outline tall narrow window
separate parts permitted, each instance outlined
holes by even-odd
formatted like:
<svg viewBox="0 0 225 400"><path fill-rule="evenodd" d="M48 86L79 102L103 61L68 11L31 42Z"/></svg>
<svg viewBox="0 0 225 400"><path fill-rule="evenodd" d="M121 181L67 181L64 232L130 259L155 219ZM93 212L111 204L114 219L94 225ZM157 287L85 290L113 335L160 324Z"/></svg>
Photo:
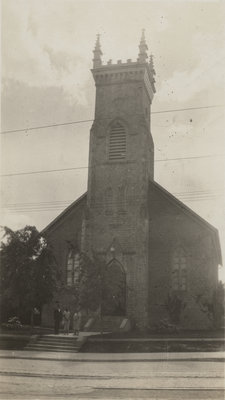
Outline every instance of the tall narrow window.
<svg viewBox="0 0 225 400"><path fill-rule="evenodd" d="M109 141L109 160L118 160L125 159L126 155L126 133L124 128L121 124L117 122L111 127Z"/></svg>
<svg viewBox="0 0 225 400"><path fill-rule="evenodd" d="M73 281L73 252L71 249L68 255L67 262L67 285L70 286L72 285Z"/></svg>
<svg viewBox="0 0 225 400"><path fill-rule="evenodd" d="M67 261L67 274L66 278L67 286L71 286L77 283L79 278L80 264L80 259L79 254L74 251L75 250L70 250L68 254Z"/></svg>
<svg viewBox="0 0 225 400"><path fill-rule="evenodd" d="M177 247L179 248L176 248L173 254L172 261L172 289L174 290L185 291L187 288L187 261L184 249L181 247Z"/></svg>

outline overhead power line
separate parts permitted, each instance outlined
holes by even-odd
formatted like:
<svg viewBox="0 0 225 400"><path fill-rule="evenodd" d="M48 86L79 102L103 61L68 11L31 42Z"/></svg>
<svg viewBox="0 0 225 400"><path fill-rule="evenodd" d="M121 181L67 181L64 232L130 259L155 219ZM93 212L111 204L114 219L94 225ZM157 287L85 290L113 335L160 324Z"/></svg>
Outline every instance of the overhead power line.
<svg viewBox="0 0 225 400"><path fill-rule="evenodd" d="M90 167L86 166L80 166L82 167L77 167L65 168L59 169L43 170L35 171L21 172L17 173L1 174L0 176L3 177L15 176L26 175L40 174L45 173L58 172L65 171L78 170L83 169L87 169Z"/></svg>
<svg viewBox="0 0 225 400"><path fill-rule="evenodd" d="M12 203L3 205L2 209L7 209L11 213L31 212L44 211L54 211L61 210L73 203L74 200L62 200L60 201L54 201L34 202L30 202ZM222 193L217 191L216 193L208 190L203 190L199 191L195 191L175 192L172 194L182 201L192 202L193 201L197 201L214 200L222 195ZM129 201L136 202L141 201L139 196L135 195ZM94 208L102 206L102 203L95 203L93 206ZM111 206L118 203L112 200L110 204Z"/></svg>
<svg viewBox="0 0 225 400"><path fill-rule="evenodd" d="M44 170L32 171L27 171L14 173L2 174L0 176L3 177L17 176L26 175L41 174L45 173L60 172L76 170L87 169L91 168L92 167L84 166L80 166L76 167L65 168L55 169ZM209 158L220 157L224 157L224 155L203 155L199 156L181 157L174 158L162 159L156 159L155 162L160 162L177 161L181 160L198 159Z"/></svg>
<svg viewBox="0 0 225 400"><path fill-rule="evenodd" d="M194 107L192 107L180 109L164 110L150 112L152 113L150 114L170 113L171 112L179 112L192 110L196 110L212 108L218 108L225 107L225 105L209 105L211 106Z"/></svg>
<svg viewBox="0 0 225 400"><path fill-rule="evenodd" d="M85 120L81 120L66 122L61 123L44 125L24 128L11 130L1 131L1 134L8 134L13 133L26 132L36 130L51 128L55 127L62 126L77 124L92 122L95 120L93 119L89 119ZM218 108L225 107L225 105L209 105L211 106L193 107L179 109L163 110L156 111L152 111L151 114L158 114L176 112L180 112L193 110L197 110L213 108ZM112 119L110 118L101 118L104 119Z"/></svg>
<svg viewBox="0 0 225 400"><path fill-rule="evenodd" d="M74 199L65 199L63 200L46 201L28 202L23 202L9 203L5 205L3 205L3 208L14 208L24 206L37 206L56 205L61 205L73 203ZM216 194L211 192L213 191L205 190L187 190L186 191L178 192L173 192L173 195L180 197L182 196L191 195L195 196L206 195L214 195ZM218 189L216 192L217 192L218 195Z"/></svg>
<svg viewBox="0 0 225 400"><path fill-rule="evenodd" d="M72 202L70 203L66 203L61 205L55 206L51 206L51 205L43 207L38 207L18 208L8 208L8 212L11 214L20 213L34 212L51 211L59 211L64 209L68 207ZM207 195L209 196L193 197L182 197L176 196L180 201L190 203L188 202L205 201L214 201L221 195L211 195L213 196ZM92 208L98 208L102 207L102 202L100 205L100 203L92 206ZM112 202L111 206L118 203ZM139 203L139 199L134 202ZM8 207L4 207L5 210ZM154 201L152 202L158 202L156 201L152 200Z"/></svg>
<svg viewBox="0 0 225 400"><path fill-rule="evenodd" d="M33 127L27 128L17 129L13 130L1 131L1 134L5 134L12 133L36 130L42 129L55 127L62 126L77 124L91 122L94 120L92 119L88 120L86 120L74 121L61 123L55 124L46 125Z"/></svg>

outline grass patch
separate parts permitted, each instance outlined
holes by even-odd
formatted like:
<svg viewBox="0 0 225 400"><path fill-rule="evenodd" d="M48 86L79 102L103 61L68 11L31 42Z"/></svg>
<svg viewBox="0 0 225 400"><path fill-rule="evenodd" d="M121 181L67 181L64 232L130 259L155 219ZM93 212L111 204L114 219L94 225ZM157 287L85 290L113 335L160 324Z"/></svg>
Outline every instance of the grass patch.
<svg viewBox="0 0 225 400"><path fill-rule="evenodd" d="M140 353L171 352L217 352L224 351L224 342L200 342L192 341L184 342L186 341L179 342L155 341L157 342L139 341L107 341L105 340L93 341L89 338L87 342L83 345L80 351L86 353Z"/></svg>
<svg viewBox="0 0 225 400"><path fill-rule="evenodd" d="M153 338L158 339L163 338L161 339L170 338L194 338L192 339L199 338L213 338L211 339L221 338L221 339L225 337L224 329L220 329L218 330L207 331L203 330L197 331L186 330L182 330L174 332L166 332L146 331L142 332L133 330L128 332L115 332L104 334L104 338L120 339L149 339ZM101 337L101 334L93 336L94 337Z"/></svg>

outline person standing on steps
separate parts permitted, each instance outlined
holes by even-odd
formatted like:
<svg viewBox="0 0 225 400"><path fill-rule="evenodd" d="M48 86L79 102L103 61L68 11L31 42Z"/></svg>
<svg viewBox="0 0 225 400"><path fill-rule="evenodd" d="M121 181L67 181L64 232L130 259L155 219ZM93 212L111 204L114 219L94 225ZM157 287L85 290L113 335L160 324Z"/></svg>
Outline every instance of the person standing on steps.
<svg viewBox="0 0 225 400"><path fill-rule="evenodd" d="M56 307L54 311L54 333L57 334L59 333L59 329L62 318L62 312L60 307L59 302L56 302Z"/></svg>
<svg viewBox="0 0 225 400"><path fill-rule="evenodd" d="M70 321L70 317L71 315L69 310L68 309L67 307L63 313L64 329L64 334L68 334L67 335L69 334Z"/></svg>

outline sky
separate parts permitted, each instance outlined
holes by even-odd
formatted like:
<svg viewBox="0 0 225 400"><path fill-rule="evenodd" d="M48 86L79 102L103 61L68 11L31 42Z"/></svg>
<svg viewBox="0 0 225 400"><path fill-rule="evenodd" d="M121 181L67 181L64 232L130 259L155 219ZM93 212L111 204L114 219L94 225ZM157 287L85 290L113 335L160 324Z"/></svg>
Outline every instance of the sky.
<svg viewBox="0 0 225 400"><path fill-rule="evenodd" d="M59 0L2 0L2 51L1 140L1 174L5 175L26 172L78 168L71 170L22 175L1 176L1 201L2 209L1 224L18 230L27 224L35 225L40 231L68 205L86 191L87 183L90 122L81 123L20 132L3 133L6 131L75 121L92 120L94 115L95 89L91 71L96 34L100 33L104 64L111 58L114 63L118 60L137 59L141 32L144 28L149 51L153 54L156 73L156 92L152 106L151 129L155 145L155 180L219 230L224 260L225 252L224 184L225 180L224 97L224 82L225 60L224 31L225 3L220 1L93 1ZM220 277L225 281L224 266L220 271ZM195 110L173 111L188 108ZM154 113L158 111L171 111L164 113Z"/></svg>

